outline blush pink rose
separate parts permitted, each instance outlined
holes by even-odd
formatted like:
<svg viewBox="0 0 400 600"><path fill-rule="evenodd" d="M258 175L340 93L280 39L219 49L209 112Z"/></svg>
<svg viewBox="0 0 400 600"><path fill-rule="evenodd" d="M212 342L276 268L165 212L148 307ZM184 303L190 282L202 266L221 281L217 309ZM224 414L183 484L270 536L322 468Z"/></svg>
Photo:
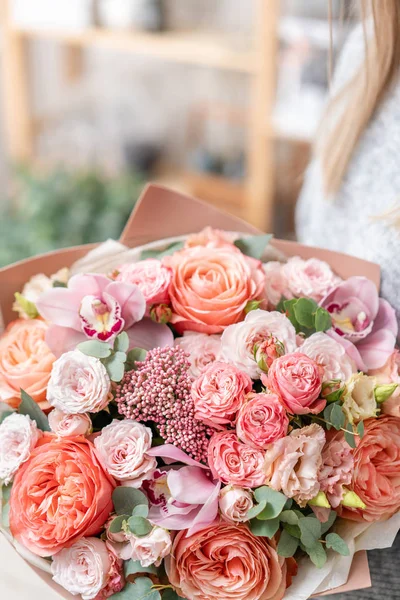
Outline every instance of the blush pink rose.
<svg viewBox="0 0 400 600"><path fill-rule="evenodd" d="M291 299L294 295L288 290L287 280L284 274L282 263L275 261L271 261L262 265L266 276L265 293L270 308L274 310L283 296L286 299Z"/></svg>
<svg viewBox="0 0 400 600"><path fill-rule="evenodd" d="M102 467L93 444L83 437L56 439L53 435L45 434L31 454L29 460L23 464L15 477L10 499L10 529L14 538L34 554L45 557L53 555L83 537L96 535L100 532L113 507L111 498L115 483Z"/></svg>
<svg viewBox="0 0 400 600"><path fill-rule="evenodd" d="M264 465L264 453L247 445L240 442L235 433L230 431L215 433L211 438L208 450L208 464L215 479L220 479L223 483L235 485L247 488L255 488L264 484L266 478L263 467Z"/></svg>
<svg viewBox="0 0 400 600"><path fill-rule="evenodd" d="M156 259L148 259L136 263L124 264L118 267L117 274L114 278L118 281L137 285L142 293L148 306L155 304L169 304L169 288L172 277L172 271Z"/></svg>
<svg viewBox="0 0 400 600"><path fill-rule="evenodd" d="M362 439L358 439L357 448L353 451L354 463L353 481L350 487L361 499L366 505L366 509L347 509L343 511L343 517L355 520L364 520L370 522L387 519L395 513L400 510L400 419L392 416L384 416L377 419L370 419L365 422L365 432Z"/></svg>
<svg viewBox="0 0 400 600"><path fill-rule="evenodd" d="M42 435L42 433L37 427L36 422L32 420L29 416L16 413L13 413L4 419L0 426L0 481L6 485L10 483L20 467L24 463L28 460L32 452Z"/></svg>
<svg viewBox="0 0 400 600"><path fill-rule="evenodd" d="M50 429L57 435L61 437L82 436L89 434L92 430L92 423L89 415L85 413L83 414L67 414L57 409L53 409L50 413L48 417Z"/></svg>
<svg viewBox="0 0 400 600"><path fill-rule="evenodd" d="M167 530L161 527L154 527L148 535L141 537L137 537L133 535L128 535L128 543L125 544L121 552L121 557L125 560L130 560L139 561L143 569L152 565L159 566L164 558L170 554L172 546L171 535Z"/></svg>
<svg viewBox="0 0 400 600"><path fill-rule="evenodd" d="M112 545L106 542L106 544L109 554L110 564L110 568L107 575L107 579L105 587L101 590L95 598L95 600L105 600L122 591L125 586L125 579L123 571L123 561L116 554Z"/></svg>
<svg viewBox="0 0 400 600"><path fill-rule="evenodd" d="M300 352L295 352L276 359L272 364L268 372L268 376L264 375L262 378L263 384L280 396L285 407L290 414L317 414L325 408L326 404L326 400L319 398L322 384L322 369L318 366L316 362Z"/></svg>
<svg viewBox="0 0 400 600"><path fill-rule="evenodd" d="M166 560L166 570L170 582L180 595L190 600L281 600L285 594L287 569L285 560L277 555L274 541L254 536L245 525L236 525L220 521L190 536L184 530L175 537L171 554Z"/></svg>
<svg viewBox="0 0 400 600"><path fill-rule="evenodd" d="M315 361L322 369L322 379L324 382L336 379L345 382L357 371L356 363L351 357L344 346L335 339L325 333L317 332L306 339L299 349L301 353L305 354Z"/></svg>
<svg viewBox="0 0 400 600"><path fill-rule="evenodd" d="M232 365L221 362L216 362L209 365L201 375L193 383L191 392L195 408L195 418L200 420L217 429L221 429L225 426L234 422L237 413L244 402L245 395L252 391L252 381L249 376L242 372Z"/></svg>
<svg viewBox="0 0 400 600"><path fill-rule="evenodd" d="M382 385L394 383L399 386L389 398L379 406L383 412L381 413L400 418L400 354L398 350L395 350L391 355L383 367L379 369L369 371L368 374L375 377L378 384Z"/></svg>
<svg viewBox="0 0 400 600"><path fill-rule="evenodd" d="M225 247L216 249L208 247L197 246L183 250L163 259L164 264L173 269L173 276L170 288L170 294L173 313L171 322L179 333L189 330L212 334L221 333L226 327L243 319L247 303L253 300L263 300L265 277L261 262Z"/></svg>
<svg viewBox="0 0 400 600"><path fill-rule="evenodd" d="M221 248L226 247L237 252L238 250L233 243L235 236L227 232L209 227L207 227L198 233L189 235L186 239L185 244L185 248L189 248L197 246L200 246L212 248Z"/></svg>
<svg viewBox="0 0 400 600"><path fill-rule="evenodd" d="M219 508L224 519L232 523L236 523L245 522L249 520L247 516L248 511L254 506L253 497L252 493L242 488L235 486L227 486L221 490L219 498Z"/></svg>
<svg viewBox="0 0 400 600"><path fill-rule="evenodd" d="M354 468L354 462L351 448L344 439L344 435L342 431L334 432L331 431L327 433L327 441L322 452L322 463L319 474L319 480L321 489L327 496L329 502L333 508L337 508L342 500L344 492L344 486L350 486Z"/></svg>
<svg viewBox="0 0 400 600"><path fill-rule="evenodd" d="M220 359L221 343L221 337L218 335L211 335L186 331L183 336L175 340L175 345L179 345L189 355L190 369L190 374L195 378L199 377L208 365Z"/></svg>
<svg viewBox="0 0 400 600"><path fill-rule="evenodd" d="M322 464L322 451L325 444L325 433L321 426L314 424L294 430L288 436L273 443L267 451L265 457L266 482L269 486L278 491L282 491L288 498L294 498L300 506L305 506L307 502L316 496L320 490L320 484L318 478L319 470Z"/></svg>
<svg viewBox="0 0 400 600"><path fill-rule="evenodd" d="M266 449L269 444L282 437L286 436L289 424L289 420L286 411L277 395L273 394L249 394L246 399L246 403L241 408L238 415L236 426L236 431L239 439L251 447L261 449Z"/></svg>
<svg viewBox="0 0 400 600"><path fill-rule="evenodd" d="M325 262L315 258L305 260L297 256L290 258L282 268L282 274L285 279L287 288L292 297L306 297L314 299L316 302L320 302L332 289L342 281L339 277L334 274L330 266Z"/></svg>

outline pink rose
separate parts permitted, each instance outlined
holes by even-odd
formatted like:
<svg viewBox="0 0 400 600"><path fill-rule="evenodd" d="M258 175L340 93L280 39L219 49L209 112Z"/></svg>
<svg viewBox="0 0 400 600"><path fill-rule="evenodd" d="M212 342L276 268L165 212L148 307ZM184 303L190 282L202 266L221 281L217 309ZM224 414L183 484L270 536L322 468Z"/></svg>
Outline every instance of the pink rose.
<svg viewBox="0 0 400 600"><path fill-rule="evenodd" d="M142 567L148 567L151 565L159 566L164 558L170 554L172 546L171 536L167 530L160 527L154 527L150 533L143 537L137 537L130 535L127 543L124 547L121 553L122 560L130 560L139 561Z"/></svg>
<svg viewBox="0 0 400 600"><path fill-rule="evenodd" d="M293 256L282 266L282 273L292 297L306 297L314 299L316 302L320 302L333 288L341 282L340 278L334 274L330 266L325 262L315 258L305 260L297 256Z"/></svg>
<svg viewBox="0 0 400 600"><path fill-rule="evenodd" d="M289 424L289 420L285 409L282 405L278 396L274 394L249 394L246 399L246 403L240 409L237 420L236 431L239 439L251 447L259 449L266 449L269 444L282 437L286 436Z"/></svg>
<svg viewBox="0 0 400 600"><path fill-rule="evenodd" d="M18 413L13 413L4 419L0 426L0 481L7 485L11 482L21 465L27 461L41 436L42 432L37 427L36 422L29 417Z"/></svg>
<svg viewBox="0 0 400 600"><path fill-rule="evenodd" d="M375 376L378 384L382 385L394 383L398 384L399 386L390 397L386 401L382 403L380 407L383 413L384 414L400 418L400 354L398 350L395 350L390 356L384 366L379 369L369 371L369 375Z"/></svg>
<svg viewBox="0 0 400 600"><path fill-rule="evenodd" d="M156 259L148 259L136 263L124 264L117 268L118 273L114 279L125 283L137 285L141 291L148 307L154 304L169 304L169 288L172 276L172 271Z"/></svg>
<svg viewBox="0 0 400 600"><path fill-rule="evenodd" d="M67 414L57 409L50 412L48 417L50 429L57 435L62 437L87 435L91 432L92 428L91 420L89 415L85 413L81 414Z"/></svg>
<svg viewBox="0 0 400 600"><path fill-rule="evenodd" d="M342 500L344 492L344 486L349 486L351 482L354 468L354 462L351 448L345 441L343 432L331 432L327 432L327 441L322 452L322 463L319 474L319 480L321 489L327 496L329 502L333 508L337 508Z"/></svg>
<svg viewBox="0 0 400 600"><path fill-rule="evenodd" d="M157 465L155 458L148 455L147 451L151 449L152 437L151 429L138 422L127 419L122 421L114 419L112 423L103 428L100 435L94 439L95 447L108 473L123 484L138 488L142 485L143 480L148 478Z"/></svg>
<svg viewBox="0 0 400 600"><path fill-rule="evenodd" d="M116 554L112 545L106 542L106 544L109 554L110 564L110 568L107 576L107 580L106 584L96 597L95 600L105 600L123 590L125 586L125 579L123 571L123 562Z"/></svg>
<svg viewBox="0 0 400 600"><path fill-rule="evenodd" d="M179 345L189 356L190 368L190 372L193 377L197 379L209 364L219 360L221 344L221 337L218 335L210 335L186 331L183 336L175 340L175 345Z"/></svg>
<svg viewBox="0 0 400 600"><path fill-rule="evenodd" d="M266 386L280 396L284 405L290 414L317 414L325 408L326 404L326 400L319 398L321 390L322 382L321 376L322 370L316 363L316 362L300 352L296 352L291 354L287 354L275 360L272 364L268 372L268 376L263 375L262 380Z"/></svg>
<svg viewBox="0 0 400 600"><path fill-rule="evenodd" d="M277 346L277 354L282 354L282 346L284 353L293 352L297 349L296 332L292 324L284 314L275 311L269 312L258 309L248 313L244 321L226 328L221 339L221 347L223 359L249 375L253 379L259 379L263 371L255 360L255 351L264 341L268 340Z"/></svg>
<svg viewBox="0 0 400 600"><path fill-rule="evenodd" d="M246 305L253 300L263 300L265 277L261 262L234 251L230 247L218 249L200 246L185 249L163 259L164 264L173 269L173 276L170 288L170 294L173 312L171 322L179 333L189 330L212 334L220 333L229 325L236 323L244 318Z"/></svg>
<svg viewBox="0 0 400 600"><path fill-rule="evenodd" d="M207 227L198 233L189 235L186 239L185 244L185 248L192 248L190 247L200 246L212 248L222 248L226 247L237 252L239 250L233 245L234 235L227 232L209 227Z"/></svg>
<svg viewBox="0 0 400 600"><path fill-rule="evenodd" d="M322 380L323 382L337 379L345 382L350 378L352 374L357 372L357 368L355 363L346 351L346 348L335 339L324 333L318 332L306 339L299 349L301 353L305 354L316 362L323 369Z"/></svg>
<svg viewBox="0 0 400 600"><path fill-rule="evenodd" d="M215 433L211 438L208 450L208 462L211 470L214 477L221 480L224 484L230 484L248 488L255 488L264 484L266 478L263 467L264 463L264 453L240 442L234 432L226 431Z"/></svg>
<svg viewBox="0 0 400 600"><path fill-rule="evenodd" d="M220 521L188 537L184 530L175 537L171 554L166 560L166 570L170 582L180 595L190 600L281 600L285 594L287 570L285 560L277 555L274 541L254 536L246 525L236 525Z"/></svg>
<svg viewBox="0 0 400 600"><path fill-rule="evenodd" d="M316 496L320 489L318 475L322 462L322 450L325 444L325 432L319 425L313 424L306 427L292 431L290 435L273 443L267 451L265 457L266 481L269 486L278 491L282 491L287 497L292 498L301 506L305 506L307 502Z"/></svg>
<svg viewBox="0 0 400 600"><path fill-rule="evenodd" d="M235 486L227 486L221 490L219 500L219 508L225 520L232 523L246 522L248 520L247 515L248 511L253 507L253 496L248 490Z"/></svg>
<svg viewBox="0 0 400 600"><path fill-rule="evenodd" d="M209 365L200 377L196 380L193 383L191 392L195 407L195 418L200 420L217 429L221 429L226 425L231 424L235 419L238 411L244 402L245 395L252 390L252 381L246 374L241 372L235 367L226 363L220 362L216 362Z"/></svg>
<svg viewBox="0 0 400 600"><path fill-rule="evenodd" d="M262 265L266 276L265 293L270 308L274 309L278 304L283 296L286 299L291 299L293 296L287 286L287 281L283 271L283 264L276 261L271 261Z"/></svg>

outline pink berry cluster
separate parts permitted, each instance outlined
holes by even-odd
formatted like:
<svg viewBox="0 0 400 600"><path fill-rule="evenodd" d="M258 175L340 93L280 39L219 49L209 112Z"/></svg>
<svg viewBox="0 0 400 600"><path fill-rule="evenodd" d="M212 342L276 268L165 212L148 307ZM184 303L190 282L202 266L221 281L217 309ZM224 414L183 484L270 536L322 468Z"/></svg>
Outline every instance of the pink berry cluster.
<svg viewBox="0 0 400 600"><path fill-rule="evenodd" d="M151 421L157 425L160 435L166 443L171 443L184 451L198 461L206 462L209 439L213 431L194 417L194 404L191 395L192 378L189 374L190 365L183 349L168 347L154 349L148 353L144 361L136 363L138 369L127 372L116 390L115 399L118 405L118 411L127 418L142 422Z"/></svg>

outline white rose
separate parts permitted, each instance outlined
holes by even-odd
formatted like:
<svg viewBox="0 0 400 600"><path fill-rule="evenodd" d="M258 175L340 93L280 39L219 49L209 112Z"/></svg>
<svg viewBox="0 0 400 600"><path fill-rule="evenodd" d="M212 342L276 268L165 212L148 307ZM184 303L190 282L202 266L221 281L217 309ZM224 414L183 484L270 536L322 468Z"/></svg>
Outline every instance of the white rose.
<svg viewBox="0 0 400 600"><path fill-rule="evenodd" d="M219 507L221 512L225 519L231 522L236 523L244 522L248 520L247 513L253 506L253 498L250 492L239 487L233 486L229 486L221 489L219 500Z"/></svg>
<svg viewBox="0 0 400 600"><path fill-rule="evenodd" d="M172 546L170 533L166 530L160 527L154 527L150 534L144 537L139 538L134 536L130 536L129 541L121 553L121 557L125 560L133 559L140 562L141 566L145 568L151 565L159 566L163 558L170 554Z"/></svg>
<svg viewBox="0 0 400 600"><path fill-rule="evenodd" d="M189 355L190 369L190 374L195 378L199 377L200 375L209 364L218 360L219 358L221 347L221 335L209 335L201 333L191 332L185 332L183 337L175 339L175 345L178 345L186 351Z"/></svg>
<svg viewBox="0 0 400 600"><path fill-rule="evenodd" d="M298 350L314 360L319 365L323 368L323 381L335 379L346 381L357 371L355 364L346 352L343 346L338 342L324 333L318 332L307 338Z"/></svg>
<svg viewBox="0 0 400 600"><path fill-rule="evenodd" d="M90 412L99 412L108 406L111 381L104 366L99 359L84 354L77 349L64 354L54 362L47 390L47 400L54 407L68 414L78 414Z"/></svg>
<svg viewBox="0 0 400 600"><path fill-rule="evenodd" d="M2 481L6 485L11 482L14 476L21 465L28 460L33 449L42 435L41 431L37 427L36 422L32 420L29 416L14 413L5 418L0 427L0 486Z"/></svg>
<svg viewBox="0 0 400 600"><path fill-rule="evenodd" d="M289 259L282 269L282 273L286 280L287 287L293 296L298 297L306 297L314 299L316 302L320 302L335 286L341 282L340 278L334 274L330 266L325 262L315 258L304 260L297 256Z"/></svg>
<svg viewBox="0 0 400 600"><path fill-rule="evenodd" d="M91 600L97 596L103 588L107 585L109 572L111 568L111 561L105 542L93 537L88 538L83 538L74 543L71 547L63 549L54 556L51 566L53 580L73 595L81 595L83 600Z"/></svg>
<svg viewBox="0 0 400 600"><path fill-rule="evenodd" d="M107 471L117 480L133 487L140 487L143 482L157 466L156 458L148 456L146 452L151 448L152 438L152 433L151 429L133 420L126 419L122 421L116 420L104 428L99 436L95 438L94 443L100 457Z"/></svg>
<svg viewBox="0 0 400 600"><path fill-rule="evenodd" d="M346 389L343 404L343 409L350 423L357 422L376 416L377 410L377 404L375 399L374 390L377 384L377 378L368 376L362 373L358 373L353 375L346 383Z"/></svg>
<svg viewBox="0 0 400 600"><path fill-rule="evenodd" d="M92 428L92 424L89 415L85 413L81 414L68 414L64 413L58 409L53 409L48 416L49 425L52 431L61 437L85 435L91 432Z"/></svg>
<svg viewBox="0 0 400 600"><path fill-rule="evenodd" d="M296 337L296 331L289 319L284 314L275 311L269 312L259 309L248 313L244 321L227 327L222 335L221 342L222 359L229 363L234 364L237 368L246 373L253 379L259 379L262 373L254 358L254 346L264 341L272 336L278 341L282 343L286 353L294 352L297 348Z"/></svg>

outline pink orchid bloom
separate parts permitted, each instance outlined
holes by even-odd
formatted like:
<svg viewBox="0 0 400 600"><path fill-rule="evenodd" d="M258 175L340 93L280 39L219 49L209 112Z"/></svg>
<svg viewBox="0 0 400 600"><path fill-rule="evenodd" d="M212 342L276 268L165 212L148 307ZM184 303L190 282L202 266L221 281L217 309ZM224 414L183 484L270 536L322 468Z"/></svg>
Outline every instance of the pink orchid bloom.
<svg viewBox="0 0 400 600"><path fill-rule="evenodd" d="M364 370L376 369L384 365L390 355L394 350L398 328L395 312L387 301L379 297L378 292L373 282L366 278L355 276L337 285L319 304L331 314L334 332L355 345L360 356Z"/></svg>
<svg viewBox="0 0 400 600"><path fill-rule="evenodd" d="M221 485L220 481L213 481L207 467L189 457L182 451L171 444L167 444L147 451L149 455L163 458L167 463L179 461L187 465L179 468L171 467L156 470L151 480L147 480L143 483L143 487L149 499L151 506L148 519L156 525L169 529L178 530L188 529L187 535L191 535L212 523L218 514L218 499Z"/></svg>
<svg viewBox="0 0 400 600"><path fill-rule="evenodd" d="M159 346L173 345L173 336L168 327L156 324L149 319L142 320L146 309L146 304L142 293L137 285L111 281L107 276L96 274L74 275L70 280L67 288L53 288L43 293L37 302L37 307L41 316L51 324L47 332L46 341L53 353L58 356L67 351L75 348L77 344L88 339L93 339L105 342L112 342L119 333L127 330L132 346L150 349Z"/></svg>

